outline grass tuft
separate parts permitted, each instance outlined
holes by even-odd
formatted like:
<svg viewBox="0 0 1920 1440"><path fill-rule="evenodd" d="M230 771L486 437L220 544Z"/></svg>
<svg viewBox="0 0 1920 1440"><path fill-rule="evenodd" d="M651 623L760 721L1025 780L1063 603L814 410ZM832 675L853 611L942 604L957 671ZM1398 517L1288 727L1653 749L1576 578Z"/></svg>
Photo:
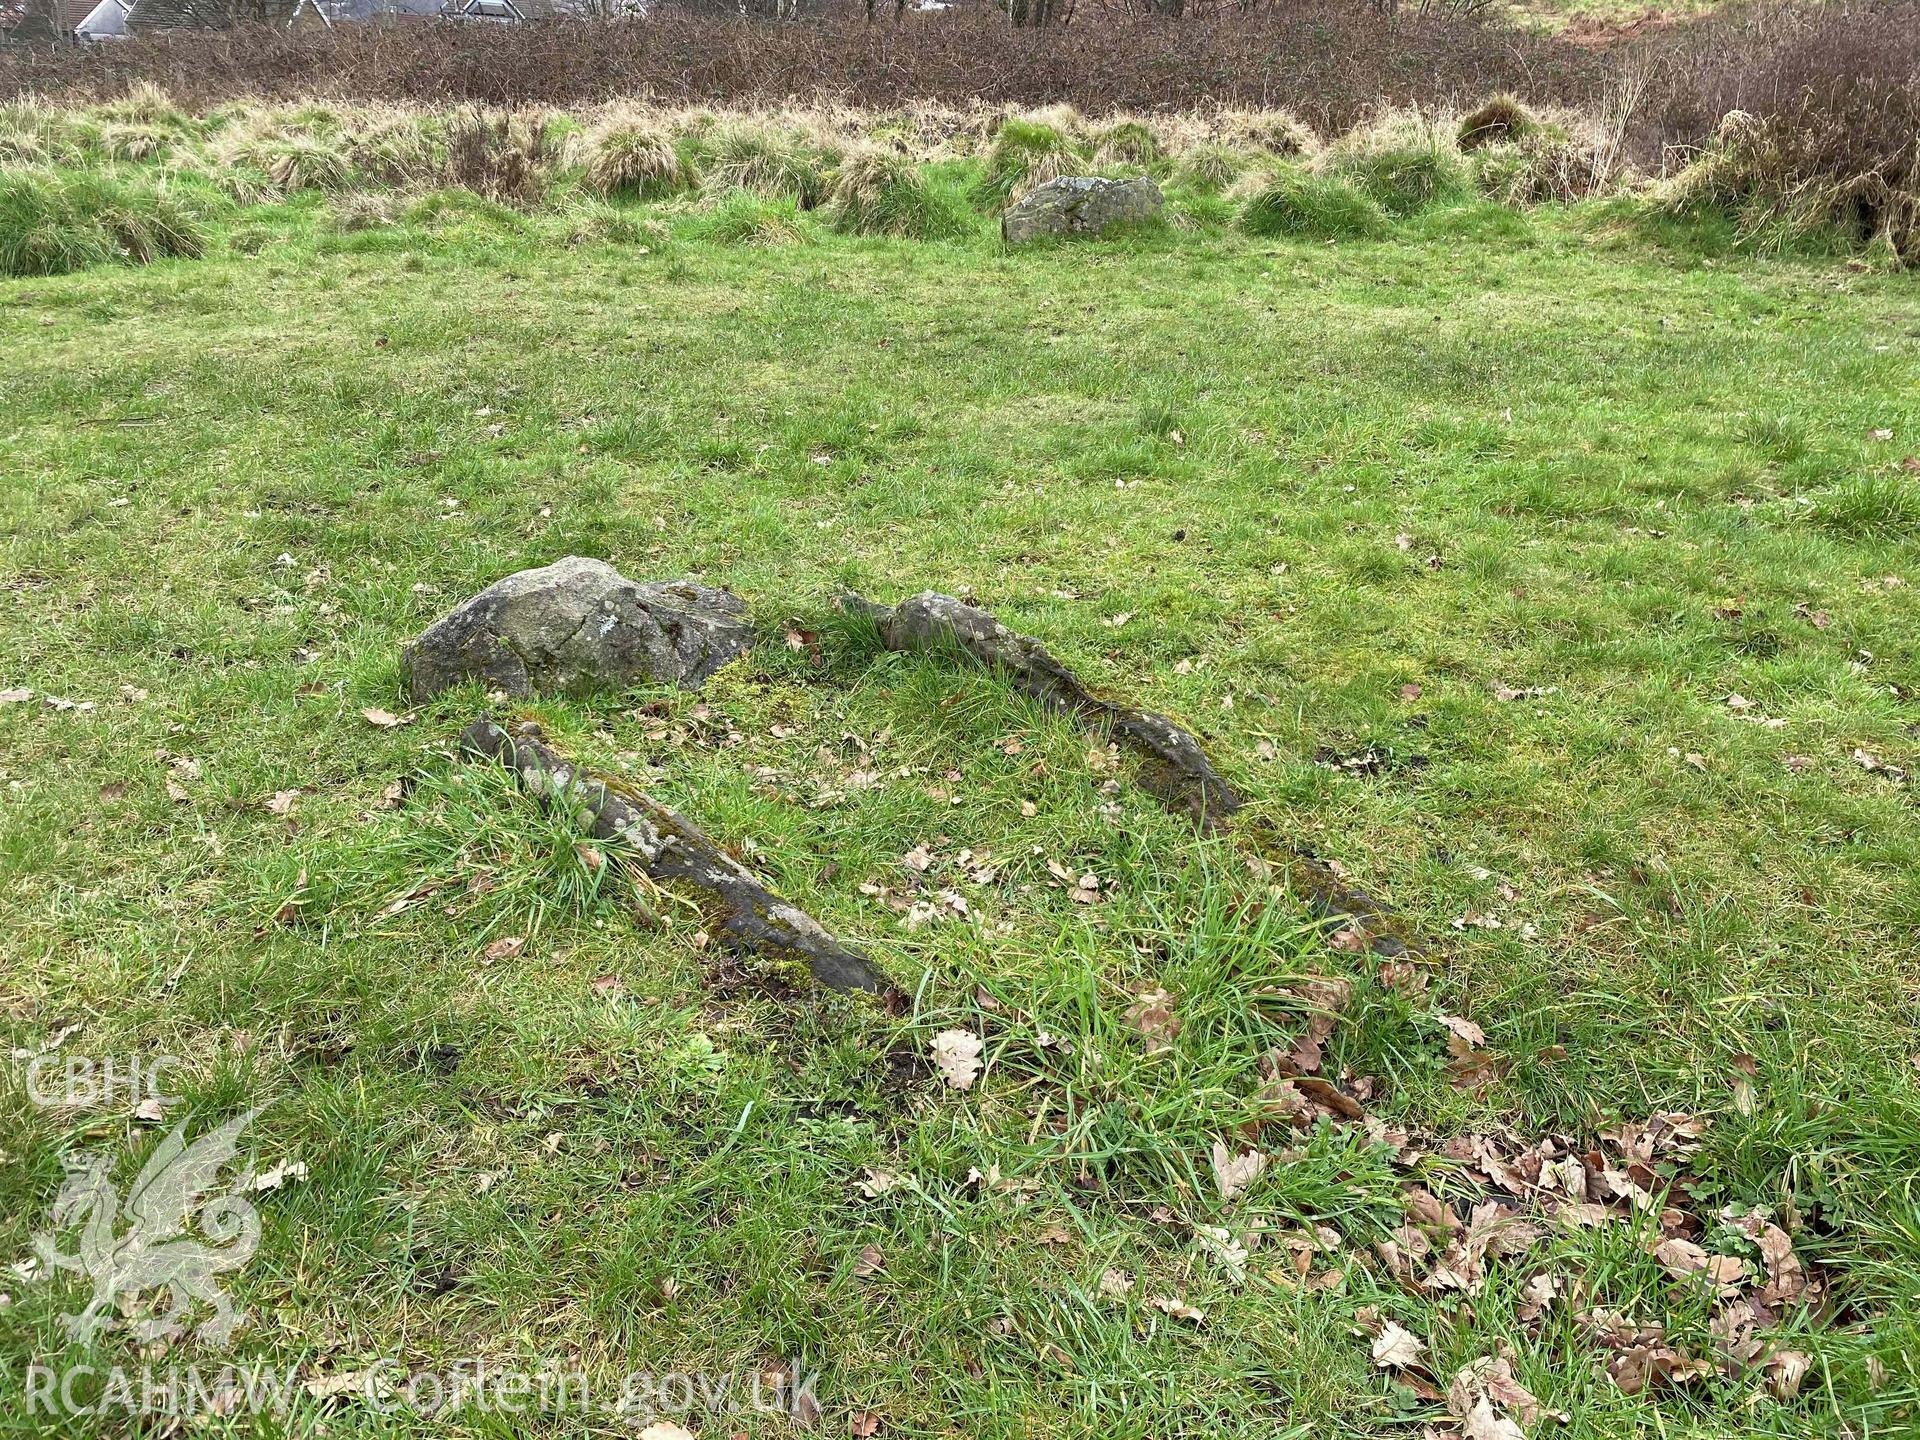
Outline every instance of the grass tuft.
<svg viewBox="0 0 1920 1440"><path fill-rule="evenodd" d="M139 163L163 159L174 149L174 136L165 128L146 122L115 122L103 126L100 137L101 148L109 159Z"/></svg>
<svg viewBox="0 0 1920 1440"><path fill-rule="evenodd" d="M973 221L959 197L937 184L925 168L906 157L874 147L854 151L840 165L827 207L832 227L845 233L929 240L955 238L973 229Z"/></svg>
<svg viewBox="0 0 1920 1440"><path fill-rule="evenodd" d="M330 197L327 204L328 212L335 226L342 232L351 233L390 228L399 221L400 205L396 197L386 194L367 192L355 192Z"/></svg>
<svg viewBox="0 0 1920 1440"><path fill-rule="evenodd" d="M692 230L695 237L715 244L745 246L774 246L807 241L810 237L800 216L798 202L790 197L770 199L745 189L736 189L717 198L694 222Z"/></svg>
<svg viewBox="0 0 1920 1440"><path fill-rule="evenodd" d="M1209 142L1193 147L1181 156L1174 174L1175 182L1203 194L1215 194L1229 187L1247 171L1250 161L1246 153L1226 144Z"/></svg>
<svg viewBox="0 0 1920 1440"><path fill-rule="evenodd" d="M122 97L94 107L92 113L101 120L164 128L177 131L191 129L194 122L165 89L147 81L141 81L132 86Z"/></svg>
<svg viewBox="0 0 1920 1440"><path fill-rule="evenodd" d="M1469 188L1467 171L1451 139L1424 118L1410 114L1396 114L1342 137L1323 154L1317 167L1323 175L1349 182L1377 202L1391 216L1403 219L1442 201L1465 195Z"/></svg>
<svg viewBox="0 0 1920 1440"><path fill-rule="evenodd" d="M720 127L704 142L705 158L701 184L711 194L725 197L734 192L746 192L767 200L791 200L800 210L816 208L825 199L830 183L829 166L833 157L821 148L761 123Z"/></svg>
<svg viewBox="0 0 1920 1440"><path fill-rule="evenodd" d="M1225 111L1219 118L1219 133L1226 143L1281 159L1306 159L1315 154L1320 147L1318 138L1309 126L1286 110L1260 110L1256 111Z"/></svg>
<svg viewBox="0 0 1920 1440"><path fill-rule="evenodd" d="M167 257L196 258L206 251L206 232L201 220L176 192L165 186L125 181L97 173L64 174L23 170L0 173L0 276L51 276L111 261L140 264Z"/></svg>
<svg viewBox="0 0 1920 1440"><path fill-rule="evenodd" d="M1901 475L1871 474L1855 477L1839 485L1816 503L1814 520L1825 529L1837 535L1863 541L1904 539L1920 532L1920 488Z"/></svg>
<svg viewBox="0 0 1920 1440"><path fill-rule="evenodd" d="M1000 125L987 152L984 171L974 189L978 199L989 208L999 209L1032 188L1085 167L1086 155L1063 128L1045 122L1011 116Z"/></svg>
<svg viewBox="0 0 1920 1440"><path fill-rule="evenodd" d="M1457 144L1462 151L1471 151L1486 145L1515 142L1539 129L1537 118L1512 94L1501 94L1488 99L1462 117L1456 131Z"/></svg>
<svg viewBox="0 0 1920 1440"><path fill-rule="evenodd" d="M337 145L306 136L248 140L230 156L238 164L262 173L277 191L288 194L310 191L329 193L349 188L353 180L353 169L347 156Z"/></svg>
<svg viewBox="0 0 1920 1440"><path fill-rule="evenodd" d="M591 153L587 166L587 184L604 197L629 196L646 199L664 198L696 187L699 177L668 131L650 124L625 123L586 138Z"/></svg>
<svg viewBox="0 0 1920 1440"><path fill-rule="evenodd" d="M1152 127L1142 120L1129 118L1116 121L1097 131L1094 137L1094 164L1102 168L1129 166L1144 167L1154 165L1164 157L1165 149Z"/></svg>
<svg viewBox="0 0 1920 1440"><path fill-rule="evenodd" d="M1299 237L1325 239L1362 239L1378 237L1389 229L1389 214L1374 198L1344 178L1319 175L1294 166L1284 166L1276 170L1249 177L1235 192L1241 203L1237 222L1244 232L1261 237Z"/></svg>

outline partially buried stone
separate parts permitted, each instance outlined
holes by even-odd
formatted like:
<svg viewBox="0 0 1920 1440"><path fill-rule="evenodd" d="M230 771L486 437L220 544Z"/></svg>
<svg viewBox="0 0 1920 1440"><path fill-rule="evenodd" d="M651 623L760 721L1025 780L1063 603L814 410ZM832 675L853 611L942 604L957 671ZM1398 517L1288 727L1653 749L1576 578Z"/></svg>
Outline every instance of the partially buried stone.
<svg viewBox="0 0 1920 1440"><path fill-rule="evenodd" d="M1035 188L1010 207L1003 216L1003 239L1011 246L1041 237L1098 235L1118 225L1148 221L1159 215L1164 201L1154 180L1142 176L1125 179L1090 177L1059 177Z"/></svg>
<svg viewBox="0 0 1920 1440"><path fill-rule="evenodd" d="M473 679L513 696L620 689L636 683L671 683L692 689L752 646L753 632L745 604L735 595L687 580L638 584L600 560L571 555L545 567L516 572L467 600L405 647L401 659L411 697L417 704L451 686Z"/></svg>

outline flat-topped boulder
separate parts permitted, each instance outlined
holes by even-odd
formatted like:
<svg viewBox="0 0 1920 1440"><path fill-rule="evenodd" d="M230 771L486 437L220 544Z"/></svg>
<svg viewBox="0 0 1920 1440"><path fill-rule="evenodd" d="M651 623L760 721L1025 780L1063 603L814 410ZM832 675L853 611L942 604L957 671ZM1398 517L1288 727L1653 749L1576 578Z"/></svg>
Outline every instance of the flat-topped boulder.
<svg viewBox="0 0 1920 1440"><path fill-rule="evenodd" d="M1143 176L1121 179L1093 177L1060 177L1034 188L1005 211L1002 222L1003 239L1010 245L1047 237L1094 236L1120 225L1140 223L1158 217L1163 205L1162 194L1153 179Z"/></svg>
<svg viewBox="0 0 1920 1440"><path fill-rule="evenodd" d="M511 574L459 605L402 650L402 665L412 699L417 703L463 681L476 680L515 697L622 689L635 684L673 684L692 689L752 646L753 632L746 605L736 595L688 580L643 583L630 580L604 561L571 555L552 564Z"/></svg>

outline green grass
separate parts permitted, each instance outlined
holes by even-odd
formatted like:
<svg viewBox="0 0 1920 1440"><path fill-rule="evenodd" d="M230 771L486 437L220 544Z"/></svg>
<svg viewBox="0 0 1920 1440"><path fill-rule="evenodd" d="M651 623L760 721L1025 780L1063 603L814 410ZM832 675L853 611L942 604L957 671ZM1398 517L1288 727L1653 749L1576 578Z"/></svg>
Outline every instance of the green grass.
<svg viewBox="0 0 1920 1440"><path fill-rule="evenodd" d="M1370 193L1342 177L1317 175L1296 167L1284 166L1250 184L1238 215L1239 226L1252 236L1268 238L1293 237L1344 240L1376 238L1387 232L1391 217Z"/></svg>
<svg viewBox="0 0 1920 1440"><path fill-rule="evenodd" d="M337 1373L384 1361L729 1372L799 1355L820 1368L825 1434L872 1410L892 1435L1414 1436L1440 1412L1371 1364L1355 1311L1372 1305L1430 1341L1440 1379L1504 1343L1564 1437L1903 1434L1920 1398L1920 1100L1916 1096L1920 828L1911 788L1853 753L1917 771L1914 479L1900 462L1920 444L1920 295L1910 278L1656 246L1605 209L1522 214L1456 205L1401 224L1390 242L1229 233L1004 254L984 230L940 246L838 236L777 199L659 210L645 244L445 194L374 230L342 234L317 194L211 225L207 259L0 281L0 685L37 692L0 708L0 1030L23 1049L74 1023L70 1052L183 1056L178 1084L200 1120L264 1104L250 1154L304 1159L308 1177L260 1199L266 1239L231 1287L253 1314L239 1356ZM1589 1137L1613 1118L1678 1109L1711 1115L1694 1204L1797 1211L1799 1253L1827 1269L1836 1309L1789 1331L1815 1368L1791 1404L1742 1379L1628 1397L1600 1376L1567 1308L1533 1329L1516 1319L1517 1265L1469 1301L1399 1291L1371 1248L1399 1223L1400 1170L1356 1128L1317 1130L1230 1205L1213 1190L1208 1148L1254 1112L1261 1054L1300 1032L1302 976L1354 983L1325 1071L1373 1077L1373 1114L1439 1139L1500 1126ZM360 712L399 711L398 646L487 581L574 552L649 578L693 574L750 598L767 643L700 693L537 704L557 745L678 805L838 933L867 942L915 1000L908 1014L768 992L701 943L701 920L447 748L484 696L452 692L387 730ZM1108 691L1188 718L1261 821L1393 901L1435 945L1434 1005L1479 1021L1508 1069L1483 1095L1453 1088L1433 1007L1381 984L1219 840L1197 839L1066 724L945 661L874 654L828 607L843 585L877 597L968 589ZM34 1109L15 1087L0 1107L0 1261L25 1252L72 1151L149 1136L126 1112ZM1706 1313L1620 1231L1556 1233L1534 1260L1703 1347ZM75 1291L0 1277L0 1434L50 1433L17 1406L22 1365L59 1356ZM1192 1226L1329 1227L1333 1289L1277 1284L1277 1243L1237 1282ZM593 1434L581 1419L380 1418L352 1405L325 1417L330 1435ZM964 1094L927 1077L927 1043L950 1026L984 1034L988 1072ZM1151 1053L1125 1015L1151 987L1172 993L1181 1033ZM900 905L944 889L971 911L910 929ZM1073 903L1047 863L1102 880L1099 903ZM764 1418L713 1416L693 1429L784 1435ZM1150 1295L1205 1309L1198 1326L1152 1310ZM820 662L780 641L788 627L820 632ZM914 1180L870 1199L869 1168Z"/></svg>
<svg viewBox="0 0 1920 1440"><path fill-rule="evenodd" d="M199 257L207 247L203 212L218 205L217 197L202 193L195 197L185 187L84 171L68 172L24 170L0 171L0 275L55 275L114 261L139 265L164 257Z"/></svg>

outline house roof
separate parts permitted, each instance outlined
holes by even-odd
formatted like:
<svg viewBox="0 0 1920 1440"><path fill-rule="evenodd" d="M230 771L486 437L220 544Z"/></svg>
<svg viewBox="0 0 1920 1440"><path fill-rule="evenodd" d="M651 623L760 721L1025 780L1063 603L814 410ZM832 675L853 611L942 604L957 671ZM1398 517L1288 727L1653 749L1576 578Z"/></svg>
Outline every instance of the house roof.
<svg viewBox="0 0 1920 1440"><path fill-rule="evenodd" d="M86 38L125 36L129 33L126 0L91 0L91 9L84 3L68 5L69 14L76 9L86 10L77 21L69 19L67 27Z"/></svg>

